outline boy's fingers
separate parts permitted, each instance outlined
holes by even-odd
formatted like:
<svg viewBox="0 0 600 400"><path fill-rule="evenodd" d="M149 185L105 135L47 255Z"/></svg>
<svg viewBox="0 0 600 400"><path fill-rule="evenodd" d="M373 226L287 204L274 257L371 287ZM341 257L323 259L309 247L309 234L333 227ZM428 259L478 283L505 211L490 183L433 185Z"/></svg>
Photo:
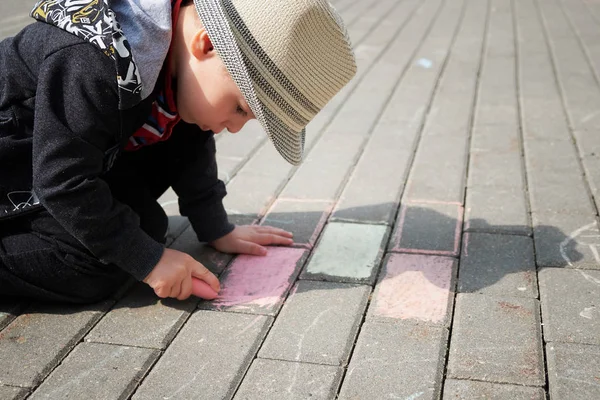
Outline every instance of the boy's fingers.
<svg viewBox="0 0 600 400"><path fill-rule="evenodd" d="M267 249L260 245L258 242L240 241L237 251L242 254L254 255L259 256L263 256L267 254Z"/></svg>
<svg viewBox="0 0 600 400"><path fill-rule="evenodd" d="M181 288L182 282L175 283L177 284L172 285L169 297L174 298L178 298L179 295L181 291Z"/></svg>
<svg viewBox="0 0 600 400"><path fill-rule="evenodd" d="M293 233L286 231L282 229L269 226L260 226L257 230L258 232L263 233L267 233L279 235L289 238L293 237Z"/></svg>
<svg viewBox="0 0 600 400"><path fill-rule="evenodd" d="M181 291L178 297L177 296L178 300L184 300L191 296L192 290L192 280L191 278L189 279L184 279L182 282L182 286Z"/></svg>
<svg viewBox="0 0 600 400"><path fill-rule="evenodd" d="M292 239L273 234L259 234L256 238L256 243L263 245L277 244L284 245L290 245L294 243Z"/></svg>
<svg viewBox="0 0 600 400"><path fill-rule="evenodd" d="M217 293L220 289L220 284L218 279L216 276L200 263L196 263L193 268L192 272L192 276L200 279L204 281L210 285ZM191 286L191 281L190 284ZM190 292L191 294L191 289Z"/></svg>

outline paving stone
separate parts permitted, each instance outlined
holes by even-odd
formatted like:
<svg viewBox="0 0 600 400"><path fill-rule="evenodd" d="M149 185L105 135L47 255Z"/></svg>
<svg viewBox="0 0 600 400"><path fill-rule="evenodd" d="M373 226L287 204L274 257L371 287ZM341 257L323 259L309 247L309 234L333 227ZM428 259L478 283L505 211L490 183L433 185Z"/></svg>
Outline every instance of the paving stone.
<svg viewBox="0 0 600 400"><path fill-rule="evenodd" d="M425 201L463 203L467 152L467 137L466 132L453 131L445 135L424 134L420 142L409 178L403 199L404 201L419 202Z"/></svg>
<svg viewBox="0 0 600 400"><path fill-rule="evenodd" d="M307 281L299 281L286 302L260 350L259 357L273 359L306 362L333 365L346 365L353 344L364 312L370 291L370 287L338 283Z"/></svg>
<svg viewBox="0 0 600 400"><path fill-rule="evenodd" d="M405 254L390 254L386 258L382 272L378 281L368 314L368 318L380 321L391 320L409 320L417 322L425 322L439 325L448 326L452 309L457 268L457 261L451 258L436 256Z"/></svg>
<svg viewBox="0 0 600 400"><path fill-rule="evenodd" d="M216 157L218 168L218 178L222 181L227 185L232 178L243 165L245 160L241 158L237 157L232 157L220 156L218 153Z"/></svg>
<svg viewBox="0 0 600 400"><path fill-rule="evenodd" d="M594 198L597 210L600 210L600 142L597 138L597 130L592 131L575 131L574 133L579 151L581 155L585 173L587 179L587 183L590 187L592 195Z"/></svg>
<svg viewBox="0 0 600 400"><path fill-rule="evenodd" d="M166 348L200 300L193 296L184 301L171 298L163 299L158 298L147 284L140 283L124 298L113 307L85 338L86 342L97 342L160 349Z"/></svg>
<svg viewBox="0 0 600 400"><path fill-rule="evenodd" d="M243 160L253 155L258 147L268 140L263 128L257 120L249 120L238 133L233 134L225 130L221 133L214 135L220 139L216 142L217 155L233 158L238 158Z"/></svg>
<svg viewBox="0 0 600 400"><path fill-rule="evenodd" d="M179 209L178 200L178 196L171 187L156 201L161 205L165 212L168 216L180 216Z"/></svg>
<svg viewBox="0 0 600 400"><path fill-rule="evenodd" d="M213 399L217 400L230 399L243 377L258 349L273 319L266 316L200 310L195 312L157 363L133 396L133 400L150 399L191 399L200 396L205 400Z"/></svg>
<svg viewBox="0 0 600 400"><path fill-rule="evenodd" d="M570 267L588 269L600 269L600 260L598 254L600 247L600 232L594 217L586 215L576 214L542 213L531 213L534 226L534 239L536 254L536 262L539 267Z"/></svg>
<svg viewBox="0 0 600 400"><path fill-rule="evenodd" d="M271 399L330 399L335 397L342 377L342 371L339 367L273 360L255 359L234 398L247 400L254 399L258 400Z"/></svg>
<svg viewBox="0 0 600 400"><path fill-rule="evenodd" d="M390 240L390 251L453 256L458 256L459 251L463 214L463 209L460 205L444 203L419 203L409 202L402 205L399 214L396 229Z"/></svg>
<svg viewBox="0 0 600 400"><path fill-rule="evenodd" d="M490 125L501 125L505 130L517 128L518 124L517 93L516 94L514 59L512 56L496 56L503 53L509 54L515 51L512 43L507 45L501 44L505 48L494 47L494 43L489 42L486 51L486 58L483 65L480 79L478 97L474 119L474 133L483 126ZM489 35L493 36L496 32L490 32Z"/></svg>
<svg viewBox="0 0 600 400"><path fill-rule="evenodd" d="M177 215L170 215L169 218L168 228L166 236L166 245L169 246L190 226L189 220L185 217Z"/></svg>
<svg viewBox="0 0 600 400"><path fill-rule="evenodd" d="M533 299L510 297L491 297L475 294L458 294L457 297L447 373L449 378L478 380L499 383L509 383L532 386L541 386L545 384L539 310L539 302Z"/></svg>
<svg viewBox="0 0 600 400"><path fill-rule="evenodd" d="M0 386L0 398L4 400L24 400L28 396L29 392L27 389L15 387L4 386Z"/></svg>
<svg viewBox="0 0 600 400"><path fill-rule="evenodd" d="M474 147L471 150L468 184L469 187L477 185L489 185L495 187L508 187L523 188L523 177L521 161L521 157L518 149L507 151L496 149L489 151L483 151Z"/></svg>
<svg viewBox="0 0 600 400"><path fill-rule="evenodd" d="M539 272L540 292L542 308L542 316L544 324L544 339L548 342L558 341L584 343L600 345L600 271L567 270L558 268L544 268Z"/></svg>
<svg viewBox="0 0 600 400"><path fill-rule="evenodd" d="M38 399L79 398L104 400L105 399L128 398L159 356L159 352L156 350L96 343L81 343L74 349L29 398L33 400Z"/></svg>
<svg viewBox="0 0 600 400"><path fill-rule="evenodd" d="M557 81L560 85L562 94L565 100L565 108L571 122L571 126L576 129L582 129L590 122L595 122L588 118L597 112L595 105L600 101L600 90L592 71L589 66L586 55L581 43L570 25L566 15L557 2L543 2L539 7L550 45L550 50L557 73Z"/></svg>
<svg viewBox="0 0 600 400"><path fill-rule="evenodd" d="M349 223L329 223L325 228L324 232L307 266L301 275L301 279L316 279L354 283L373 283L383 254L383 248L387 239L389 229L385 226L379 225L353 224Z"/></svg>
<svg viewBox="0 0 600 400"><path fill-rule="evenodd" d="M264 256L239 255L221 277L221 290L218 297L212 301L201 301L199 307L205 309L220 310L271 315L276 315L282 305L286 295L291 287L304 263L308 252L300 248L268 247L268 254Z"/></svg>
<svg viewBox="0 0 600 400"><path fill-rule="evenodd" d="M507 400L546 400L544 389L537 387L530 387L502 384L475 381L447 379L444 385L444 400L465 400L484 399Z"/></svg>
<svg viewBox="0 0 600 400"><path fill-rule="evenodd" d="M382 224L391 225L399 204L400 195L404 187L404 183L412 153L412 148L402 148L411 142L404 135L390 135L386 137L378 136L372 137L342 194L332 217L333 221L343 221ZM370 190L365 190L366 186Z"/></svg>
<svg viewBox="0 0 600 400"><path fill-rule="evenodd" d="M294 244L309 248L313 247L326 222L332 207L332 202L314 201L306 201L290 199L277 199L260 224L277 227L294 233Z"/></svg>
<svg viewBox="0 0 600 400"><path fill-rule="evenodd" d="M404 187L404 182L414 150L409 144L414 143L420 130L423 116L432 95L434 86L441 69L446 52L442 51L432 54L425 43L414 58L426 58L432 64L432 68L424 68L414 63L408 68L388 102L342 195L332 217L332 221L344 221L368 223L391 224L398 205L400 194ZM401 33L410 38L409 43L415 44L422 38L428 25L433 21L431 17L439 6L438 2L428 2L414 15ZM371 190L363 190L367 186Z"/></svg>
<svg viewBox="0 0 600 400"><path fill-rule="evenodd" d="M0 331L16 318L23 308L27 306L28 302L20 299L0 298Z"/></svg>
<svg viewBox="0 0 600 400"><path fill-rule="evenodd" d="M598 371L600 371L600 347L581 344L561 343L548 343L546 346L546 351L548 362L548 374L550 399L569 399L594 400L600 398L600 377Z"/></svg>
<svg viewBox="0 0 600 400"><path fill-rule="evenodd" d="M37 304L26 310L0 333L0 384L27 387L37 386L45 376L57 366L63 358L82 338L93 325L97 322L110 306L112 302L105 302L87 306L66 306Z"/></svg>
<svg viewBox="0 0 600 400"><path fill-rule="evenodd" d="M533 241L530 237L479 233L469 233L464 236L464 248L461 258L458 291L468 293L477 293L489 295L538 298L536 275L536 268L533 249Z"/></svg>
<svg viewBox="0 0 600 400"><path fill-rule="evenodd" d="M232 255L219 252L212 247L199 241L192 227L190 226L168 247L187 253L193 257L216 275L220 275L225 268L229 263L233 257Z"/></svg>
<svg viewBox="0 0 600 400"><path fill-rule="evenodd" d="M470 126L471 110L475 94L476 80L478 75L483 34L486 20L487 4L482 1L468 4L444 72L442 76L425 125L404 196L404 200L450 202L463 203L467 157L467 141Z"/></svg>
<svg viewBox="0 0 600 400"><path fill-rule="evenodd" d="M438 399L440 393L448 331L444 328L421 325L410 325L371 323L365 323L362 328L339 395L338 399L381 399L385 398L420 399Z"/></svg>
<svg viewBox="0 0 600 400"><path fill-rule="evenodd" d="M526 235L531 235L532 231L526 198L527 194L522 188L503 188L491 185L468 186L467 193L465 213L465 223L464 230L468 232L483 232Z"/></svg>

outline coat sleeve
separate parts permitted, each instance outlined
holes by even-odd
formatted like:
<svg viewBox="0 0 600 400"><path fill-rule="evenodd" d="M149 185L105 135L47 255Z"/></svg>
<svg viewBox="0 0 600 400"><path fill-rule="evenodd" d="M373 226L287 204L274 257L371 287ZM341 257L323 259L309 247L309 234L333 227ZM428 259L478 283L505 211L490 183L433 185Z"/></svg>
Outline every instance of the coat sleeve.
<svg viewBox="0 0 600 400"><path fill-rule="evenodd" d="M138 216L127 206L115 200L107 184L101 177L104 170L105 152L117 143L120 132L120 115L115 72L112 60L101 53L89 43L82 43L65 48L47 56L39 69L35 108L33 150L33 188L46 210L74 237L103 263L115 264L140 280L144 279L156 265L164 250L163 245L155 241L140 228Z"/></svg>
<svg viewBox="0 0 600 400"><path fill-rule="evenodd" d="M225 185L218 177L215 142L213 132L205 132L195 125L180 122L174 134L187 136L191 139L187 141L191 146L181 150L183 156L188 160L179 177L172 186L179 199L180 214L188 217L193 228L200 242L209 242L219 238L231 232L235 228L229 221L222 201L226 193Z"/></svg>

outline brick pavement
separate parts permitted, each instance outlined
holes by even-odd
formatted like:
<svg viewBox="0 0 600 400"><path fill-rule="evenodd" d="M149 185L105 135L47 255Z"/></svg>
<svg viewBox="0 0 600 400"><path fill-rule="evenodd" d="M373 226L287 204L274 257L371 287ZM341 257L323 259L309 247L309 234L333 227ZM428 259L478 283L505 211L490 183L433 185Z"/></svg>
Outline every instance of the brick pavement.
<svg viewBox="0 0 600 400"><path fill-rule="evenodd" d="M254 122L237 135L223 134L216 137L221 178L229 185L225 205L234 222L271 224L296 233L292 248L271 248L267 257L228 256L197 242L188 222L178 215L174 193L168 191L159 201L171 216L169 246L190 253L222 278L222 295L213 302L158 300L145 285L129 283L113 299L83 308L4 300L0 301L0 399L314 399L600 399L600 231L598 227L600 159L600 2L587 0L333 0L349 28L360 68L356 77L308 126L306 161L297 169L285 164ZM23 2L6 0L0 4L0 35L7 36L28 22Z"/></svg>

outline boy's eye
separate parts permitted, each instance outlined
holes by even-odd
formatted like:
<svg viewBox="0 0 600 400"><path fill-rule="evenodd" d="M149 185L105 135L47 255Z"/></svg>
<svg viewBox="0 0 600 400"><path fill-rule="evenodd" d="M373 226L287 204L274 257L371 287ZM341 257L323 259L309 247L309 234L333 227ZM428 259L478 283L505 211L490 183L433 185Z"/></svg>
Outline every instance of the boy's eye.
<svg viewBox="0 0 600 400"><path fill-rule="evenodd" d="M243 110L239 104L238 103L236 110L237 113L245 117L247 114L247 112Z"/></svg>

